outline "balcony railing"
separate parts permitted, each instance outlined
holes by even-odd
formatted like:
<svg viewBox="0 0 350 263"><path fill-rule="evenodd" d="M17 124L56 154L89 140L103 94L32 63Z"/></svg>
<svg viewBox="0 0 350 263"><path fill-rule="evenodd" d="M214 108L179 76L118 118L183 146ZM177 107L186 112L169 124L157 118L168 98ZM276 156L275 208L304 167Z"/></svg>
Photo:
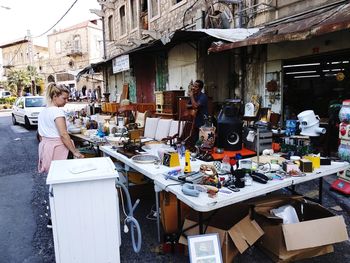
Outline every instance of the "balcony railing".
<svg viewBox="0 0 350 263"><path fill-rule="evenodd" d="M68 50L66 55L69 56L82 56L83 54L82 50L80 49L70 49L72 50Z"/></svg>

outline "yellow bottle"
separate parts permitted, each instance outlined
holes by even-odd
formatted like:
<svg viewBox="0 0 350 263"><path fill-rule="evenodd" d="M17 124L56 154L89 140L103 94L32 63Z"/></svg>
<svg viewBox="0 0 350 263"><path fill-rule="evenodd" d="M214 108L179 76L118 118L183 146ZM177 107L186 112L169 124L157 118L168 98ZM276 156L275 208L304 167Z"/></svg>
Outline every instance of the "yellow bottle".
<svg viewBox="0 0 350 263"><path fill-rule="evenodd" d="M191 172L190 157L190 152L191 151L187 150L185 152L185 164L184 173L189 173Z"/></svg>

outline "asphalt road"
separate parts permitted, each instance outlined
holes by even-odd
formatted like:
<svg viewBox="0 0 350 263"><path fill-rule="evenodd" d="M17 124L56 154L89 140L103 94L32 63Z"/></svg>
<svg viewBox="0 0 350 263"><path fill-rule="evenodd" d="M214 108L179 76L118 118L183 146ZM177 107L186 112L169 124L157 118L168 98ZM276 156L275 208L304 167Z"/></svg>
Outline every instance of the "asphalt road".
<svg viewBox="0 0 350 263"><path fill-rule="evenodd" d="M36 173L37 163L37 142L35 129L27 130L22 126L12 126L9 112L0 112L0 247L0 263L13 263L28 262L33 263L54 262L54 252L52 231L46 228L47 218L47 187L45 183L45 175ZM151 186L138 193L134 191L133 196L140 195L141 201L134 216L139 220L142 231L142 248L139 254L133 253L129 235L122 233L121 262L188 262L187 255L176 253L162 253L159 249L156 237L156 223L147 216L154 207L154 194ZM326 178L324 197L324 205L334 213L343 215L348 227L350 224L350 211L349 198L330 191L328 182L335 180L334 175ZM311 259L304 260L298 262L350 262L350 242L346 241L335 245L335 252L330 254ZM249 263L254 262L273 262L258 248L252 247L243 254L236 257L235 262ZM311 182L296 189L313 198L316 194L317 182Z"/></svg>

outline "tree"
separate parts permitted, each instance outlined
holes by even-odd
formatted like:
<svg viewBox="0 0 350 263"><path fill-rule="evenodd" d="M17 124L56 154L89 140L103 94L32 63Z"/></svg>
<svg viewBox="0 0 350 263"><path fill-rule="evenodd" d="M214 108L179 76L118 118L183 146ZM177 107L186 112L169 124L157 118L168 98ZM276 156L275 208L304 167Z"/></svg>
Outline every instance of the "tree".
<svg viewBox="0 0 350 263"><path fill-rule="evenodd" d="M18 69L11 69L7 77L9 85L10 86L15 86L17 90L17 95L18 97L22 96L22 92L24 87L31 84L31 80L29 74L30 73L26 70Z"/></svg>
<svg viewBox="0 0 350 263"><path fill-rule="evenodd" d="M24 87L32 87L32 79L34 82L34 86L36 83L40 83L44 80L38 74L35 67L31 66L27 66L27 68L23 70L24 69L12 69L7 76L9 87L15 87L17 90L17 96L22 96L22 94ZM33 88L31 92L36 93L36 89L34 92Z"/></svg>
<svg viewBox="0 0 350 263"><path fill-rule="evenodd" d="M37 72L36 67L28 65L27 68L27 70L29 74L32 84L32 93L35 94L40 93L37 88L39 87L40 89L40 83L44 82L43 81L43 79ZM34 80L34 84L33 82Z"/></svg>

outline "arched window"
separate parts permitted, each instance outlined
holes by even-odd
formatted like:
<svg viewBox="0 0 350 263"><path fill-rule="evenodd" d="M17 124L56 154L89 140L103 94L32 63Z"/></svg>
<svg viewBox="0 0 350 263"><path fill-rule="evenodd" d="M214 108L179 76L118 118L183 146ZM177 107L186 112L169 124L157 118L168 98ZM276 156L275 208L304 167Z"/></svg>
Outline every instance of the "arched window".
<svg viewBox="0 0 350 263"><path fill-rule="evenodd" d="M122 6L121 6L119 10L120 20L120 35L122 35L126 34L126 18L125 5L124 5Z"/></svg>
<svg viewBox="0 0 350 263"><path fill-rule="evenodd" d="M53 75L49 75L47 81L48 79L49 84L51 82L55 82L55 79Z"/></svg>
<svg viewBox="0 0 350 263"><path fill-rule="evenodd" d="M80 35L74 35L73 40L73 50L77 51L81 51L81 40Z"/></svg>

